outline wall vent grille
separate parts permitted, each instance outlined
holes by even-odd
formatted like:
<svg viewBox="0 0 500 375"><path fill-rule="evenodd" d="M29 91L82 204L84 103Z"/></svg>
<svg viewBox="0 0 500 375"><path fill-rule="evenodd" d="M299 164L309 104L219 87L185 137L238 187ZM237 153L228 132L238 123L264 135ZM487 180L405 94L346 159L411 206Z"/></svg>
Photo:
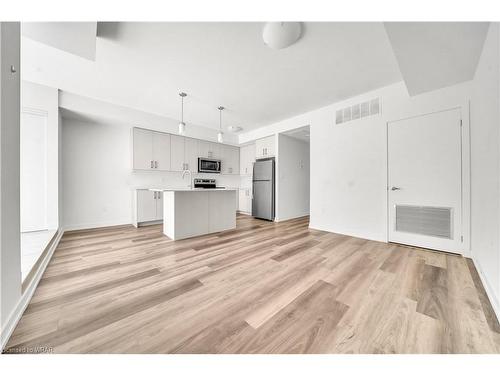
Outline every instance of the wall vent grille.
<svg viewBox="0 0 500 375"><path fill-rule="evenodd" d="M442 238L452 239L452 208L420 206L396 205L396 211L395 230L399 232L413 233L418 234Z"/></svg>
<svg viewBox="0 0 500 375"><path fill-rule="evenodd" d="M380 113L380 102L378 97L369 101L367 101L337 110L335 118L335 124L340 124L366 117L376 115Z"/></svg>

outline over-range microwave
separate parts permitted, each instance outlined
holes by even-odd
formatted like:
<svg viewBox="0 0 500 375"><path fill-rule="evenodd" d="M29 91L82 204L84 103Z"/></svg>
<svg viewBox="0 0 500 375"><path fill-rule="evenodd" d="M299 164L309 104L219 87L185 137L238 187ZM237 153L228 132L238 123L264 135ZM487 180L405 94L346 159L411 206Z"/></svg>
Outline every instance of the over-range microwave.
<svg viewBox="0 0 500 375"><path fill-rule="evenodd" d="M221 173L221 161L216 159L202 158L198 158L198 172L201 173Z"/></svg>

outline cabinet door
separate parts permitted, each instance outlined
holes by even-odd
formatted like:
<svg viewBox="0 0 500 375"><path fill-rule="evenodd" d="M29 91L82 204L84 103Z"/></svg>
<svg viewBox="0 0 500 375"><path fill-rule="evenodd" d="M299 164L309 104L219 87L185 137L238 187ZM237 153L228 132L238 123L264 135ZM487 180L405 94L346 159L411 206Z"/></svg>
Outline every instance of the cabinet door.
<svg viewBox="0 0 500 375"><path fill-rule="evenodd" d="M155 169L158 170L166 171L170 170L170 134L161 133L153 132L153 156Z"/></svg>
<svg viewBox="0 0 500 375"><path fill-rule="evenodd" d="M271 156L275 156L275 137L273 136L266 138L266 156L271 157Z"/></svg>
<svg viewBox="0 0 500 375"><path fill-rule="evenodd" d="M133 128L132 136L133 152L133 169L151 169L154 167L153 160L153 133L149 131L142 129L137 128Z"/></svg>
<svg viewBox="0 0 500 375"><path fill-rule="evenodd" d="M275 144L274 140L275 140L274 136L270 136L270 137L263 138L256 141L256 155L255 153L256 158L262 158L271 157L275 155Z"/></svg>
<svg viewBox="0 0 500 375"><path fill-rule="evenodd" d="M185 140L188 140L181 136L171 135L171 143L170 152L171 156L170 165L171 165L170 170L173 171L183 171L185 168Z"/></svg>
<svg viewBox="0 0 500 375"><path fill-rule="evenodd" d="M213 159L219 159L221 158L221 154L219 144L207 141L198 140L198 148L199 156L201 157Z"/></svg>
<svg viewBox="0 0 500 375"><path fill-rule="evenodd" d="M242 212L247 212L247 203L246 190L242 189L239 190L239 195L238 210Z"/></svg>
<svg viewBox="0 0 500 375"><path fill-rule="evenodd" d="M198 151L199 157L206 158L208 158L209 150L209 142L201 140L198 140Z"/></svg>
<svg viewBox="0 0 500 375"><path fill-rule="evenodd" d="M253 163L255 160L255 144L251 144L251 145L244 146L240 148L240 174L243 175L252 175L253 171Z"/></svg>
<svg viewBox="0 0 500 375"><path fill-rule="evenodd" d="M240 154L240 149L239 147L235 147L229 146L229 174L237 175L239 174Z"/></svg>
<svg viewBox="0 0 500 375"><path fill-rule="evenodd" d="M163 220L163 192L157 192L156 195L156 220Z"/></svg>
<svg viewBox="0 0 500 375"><path fill-rule="evenodd" d="M156 201L155 197L157 193L147 190L137 190L137 198L136 202L137 206L136 208L137 212L137 222L144 222L156 220L157 214Z"/></svg>
<svg viewBox="0 0 500 375"><path fill-rule="evenodd" d="M224 174L230 174L232 169L231 151L231 147L226 145L222 145L220 146L221 162L221 173Z"/></svg>
<svg viewBox="0 0 500 375"><path fill-rule="evenodd" d="M265 149L266 147L265 140L261 139L257 140L256 141L256 147L255 152L256 150L255 157L257 158L261 158L265 157Z"/></svg>
<svg viewBox="0 0 500 375"><path fill-rule="evenodd" d="M186 165L186 169L188 169L192 172L198 172L198 140L191 138L185 138L184 161Z"/></svg>

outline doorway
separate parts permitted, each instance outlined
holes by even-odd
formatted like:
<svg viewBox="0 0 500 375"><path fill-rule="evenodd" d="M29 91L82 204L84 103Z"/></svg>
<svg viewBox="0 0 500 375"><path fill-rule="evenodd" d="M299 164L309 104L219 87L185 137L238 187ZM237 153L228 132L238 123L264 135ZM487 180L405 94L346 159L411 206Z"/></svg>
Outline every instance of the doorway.
<svg viewBox="0 0 500 375"><path fill-rule="evenodd" d="M21 266L22 280L25 280L55 233L55 230L49 230L47 222L47 124L48 114L44 111L33 109L24 109L21 113L20 132L20 193L21 233Z"/></svg>
<svg viewBox="0 0 500 375"><path fill-rule="evenodd" d="M461 113L458 108L391 122L387 124L388 146L388 241L437 250L457 253L461 252L463 238L462 229L462 170Z"/></svg>

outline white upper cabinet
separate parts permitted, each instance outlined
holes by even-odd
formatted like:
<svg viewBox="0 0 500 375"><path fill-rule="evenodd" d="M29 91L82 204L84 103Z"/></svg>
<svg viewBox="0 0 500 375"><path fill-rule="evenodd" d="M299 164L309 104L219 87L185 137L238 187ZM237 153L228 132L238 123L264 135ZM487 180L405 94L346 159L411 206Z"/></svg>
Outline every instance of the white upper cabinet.
<svg viewBox="0 0 500 375"><path fill-rule="evenodd" d="M171 135L171 171L177 171L190 170L193 172L197 172L198 144L198 140L191 138L173 135Z"/></svg>
<svg viewBox="0 0 500 375"><path fill-rule="evenodd" d="M185 138L184 158L185 168L190 170L192 172L198 172L198 140L191 138Z"/></svg>
<svg viewBox="0 0 500 375"><path fill-rule="evenodd" d="M171 135L171 171L183 171L185 168L185 157L184 159L185 151L185 137L173 135Z"/></svg>
<svg viewBox="0 0 500 375"><path fill-rule="evenodd" d="M222 174L229 174L238 175L240 172L240 151L238 147L222 144L171 134L138 128L132 128L132 160L134 170L182 171L187 170L198 173L198 157L222 160Z"/></svg>
<svg viewBox="0 0 500 375"><path fill-rule="evenodd" d="M199 157L214 159L220 159L221 157L220 151L220 147L218 143L215 143L206 141L198 140L198 151Z"/></svg>
<svg viewBox="0 0 500 375"><path fill-rule="evenodd" d="M170 134L154 132L153 135L153 153L154 167L156 170L169 171L171 166L170 164L171 160L171 155L170 146L171 138Z"/></svg>
<svg viewBox="0 0 500 375"><path fill-rule="evenodd" d="M151 169L154 167L153 154L153 132L137 128L133 128L133 136L132 140L133 144L133 169Z"/></svg>
<svg viewBox="0 0 500 375"><path fill-rule="evenodd" d="M240 175L253 175L253 164L255 161L255 155L256 153L255 148L255 144L250 144L240 148Z"/></svg>
<svg viewBox="0 0 500 375"><path fill-rule="evenodd" d="M255 152L256 150L255 156L257 159L262 158L272 157L275 156L275 136L270 136L268 137L256 140L255 147Z"/></svg>
<svg viewBox="0 0 500 375"><path fill-rule="evenodd" d="M159 170L166 171L170 170L170 134L155 132L137 128L133 128L132 132L133 154L133 169L146 170Z"/></svg>
<svg viewBox="0 0 500 375"><path fill-rule="evenodd" d="M239 148L237 147L226 145L220 145L222 169L222 174L235 174L235 175L239 174L239 161L240 155Z"/></svg>

